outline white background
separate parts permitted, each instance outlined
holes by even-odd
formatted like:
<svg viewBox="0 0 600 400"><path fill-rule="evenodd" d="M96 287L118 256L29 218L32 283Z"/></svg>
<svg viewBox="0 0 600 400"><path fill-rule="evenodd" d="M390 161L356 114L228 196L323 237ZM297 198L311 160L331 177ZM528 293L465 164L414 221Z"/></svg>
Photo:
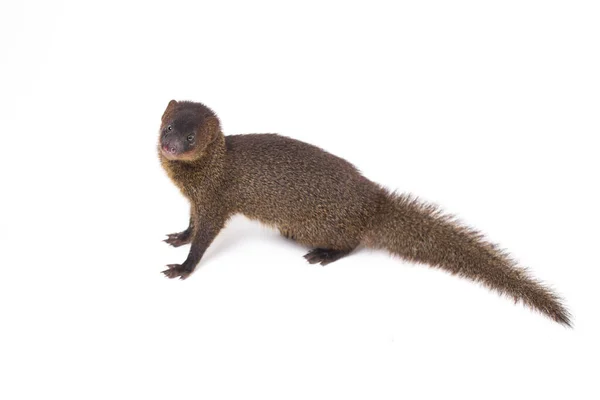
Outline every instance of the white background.
<svg viewBox="0 0 600 400"><path fill-rule="evenodd" d="M0 348L0 399L398 399L458 398L463 399L598 398L599 279L598 148L600 94L600 15L597 1L469 1L361 2L116 2L1 2L1 47ZM439 205L487 234L563 295L575 317L572 331L471 283L367 249L326 267L308 265L302 257L307 250L242 217L234 217L207 252L196 273L186 281L170 281L159 274L166 264L184 261L188 248L173 249L161 242L163 235L186 228L188 206L159 166L155 149L160 116L170 99L203 101L219 113L225 133L276 132L315 144L355 163L369 178L395 190L412 192Z"/></svg>

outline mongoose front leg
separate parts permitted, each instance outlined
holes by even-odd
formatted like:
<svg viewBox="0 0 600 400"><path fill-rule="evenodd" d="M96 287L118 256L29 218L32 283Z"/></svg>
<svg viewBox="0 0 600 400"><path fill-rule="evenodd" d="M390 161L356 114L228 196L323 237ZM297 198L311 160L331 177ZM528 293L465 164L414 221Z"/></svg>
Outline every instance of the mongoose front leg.
<svg viewBox="0 0 600 400"><path fill-rule="evenodd" d="M178 247L190 243L191 241L193 230L193 220L190 215L189 225L187 229L181 232L177 233L168 234L166 239L163 241L175 247Z"/></svg>
<svg viewBox="0 0 600 400"><path fill-rule="evenodd" d="M305 255L304 257L310 264L314 264L319 263L324 266L335 261L336 261L352 252L352 249L348 250L339 250L320 248L315 248Z"/></svg>
<svg viewBox="0 0 600 400"><path fill-rule="evenodd" d="M225 219L213 214L210 218L203 219L202 228L199 227L200 224L194 224L191 235L191 247L187 259L181 264L173 264L167 265L168 269L161 272L166 276L170 278L175 278L186 279L194 270L201 259L204 253L225 224Z"/></svg>

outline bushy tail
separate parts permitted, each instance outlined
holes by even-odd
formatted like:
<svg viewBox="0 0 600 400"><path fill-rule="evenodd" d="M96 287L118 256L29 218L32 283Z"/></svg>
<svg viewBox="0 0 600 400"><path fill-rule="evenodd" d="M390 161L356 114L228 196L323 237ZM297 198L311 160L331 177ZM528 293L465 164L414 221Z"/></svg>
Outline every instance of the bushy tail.
<svg viewBox="0 0 600 400"><path fill-rule="evenodd" d="M390 195L385 204L374 220L371 230L365 235L363 243L368 247L385 249L410 261L424 263L481 283L486 286L538 310L557 322L567 326L571 326L570 316L557 294L532 277L503 251L485 239L482 234L459 223L454 217L444 214L435 206L421 202L409 195Z"/></svg>

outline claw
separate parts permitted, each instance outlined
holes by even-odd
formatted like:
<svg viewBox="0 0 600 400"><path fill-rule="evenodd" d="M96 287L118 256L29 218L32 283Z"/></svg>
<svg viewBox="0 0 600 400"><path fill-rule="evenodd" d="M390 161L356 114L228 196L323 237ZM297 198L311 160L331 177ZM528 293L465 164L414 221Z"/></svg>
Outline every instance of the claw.
<svg viewBox="0 0 600 400"><path fill-rule="evenodd" d="M167 243L173 246L173 247L177 247L190 243L190 235L184 231L179 233L167 234L167 238L162 241L166 243Z"/></svg>
<svg viewBox="0 0 600 400"><path fill-rule="evenodd" d="M178 278L182 280L185 280L190 275L192 271L178 264L170 264L166 266L168 267L168 269L161 272L165 275L165 276L171 279Z"/></svg>

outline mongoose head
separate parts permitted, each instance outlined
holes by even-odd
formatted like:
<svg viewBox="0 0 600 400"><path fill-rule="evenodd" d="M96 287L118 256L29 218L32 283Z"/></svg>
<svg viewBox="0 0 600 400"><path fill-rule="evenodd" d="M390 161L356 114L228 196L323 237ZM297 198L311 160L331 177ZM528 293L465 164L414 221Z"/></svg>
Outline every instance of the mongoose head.
<svg viewBox="0 0 600 400"><path fill-rule="evenodd" d="M220 132L220 124L218 119L214 112L207 107L200 103L184 101L178 102L171 99L162 117L158 147L161 155L170 160L185 161L194 161L201 157L207 146L215 140Z"/></svg>

